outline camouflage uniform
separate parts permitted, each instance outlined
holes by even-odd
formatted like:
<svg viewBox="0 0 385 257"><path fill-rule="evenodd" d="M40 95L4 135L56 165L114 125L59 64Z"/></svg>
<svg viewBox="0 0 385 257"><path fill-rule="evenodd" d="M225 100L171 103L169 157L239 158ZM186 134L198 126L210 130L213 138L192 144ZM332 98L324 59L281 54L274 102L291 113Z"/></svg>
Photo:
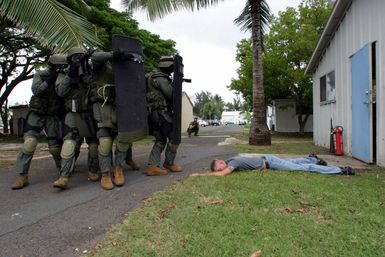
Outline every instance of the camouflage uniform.
<svg viewBox="0 0 385 257"><path fill-rule="evenodd" d="M27 176L33 156L37 146L38 138L43 128L47 136L49 151L53 157L57 168L60 169L60 164L61 160L60 153L62 142L58 133L60 124L60 117L62 110L63 101L55 92L55 82L58 76L66 65L66 61L65 56L57 55L52 55L49 60L49 68L35 73L32 84L32 89L33 95L30 101L29 108L30 110L27 116L24 128L24 142L20 152L18 153L16 163L16 169L20 176L11 187L14 189L19 189L29 184Z"/></svg>
<svg viewBox="0 0 385 257"><path fill-rule="evenodd" d="M160 168L161 154L165 148L165 162L163 163L163 167L170 171L177 172L182 171L182 168L178 165L174 164L174 162L179 144L173 142L172 122L173 122L172 98L173 92L172 82L170 78L170 75L172 71L173 63L171 62L159 62L159 71L152 73L146 75L147 83L147 98L149 113L148 121L149 121L150 134L156 138L148 160L147 175L163 175L167 174L167 171Z"/></svg>
<svg viewBox="0 0 385 257"><path fill-rule="evenodd" d="M124 165L126 157L126 152L131 149L132 143L123 141L117 132L117 116L115 102L115 89L113 72L112 68L113 52L96 52L91 57L93 68L93 77L90 101L92 102L93 114L96 121L98 129L97 134L99 141L98 153L100 170L102 174L101 186L105 189L112 189L113 185L108 182L109 175L112 170L114 175L113 179L114 184L121 187L125 182L122 167ZM113 141L116 136L115 161L115 168L112 167L112 149Z"/></svg>
<svg viewBox="0 0 385 257"><path fill-rule="evenodd" d="M87 62L86 58L82 58L85 52L82 48L72 48L68 53L67 58L70 65L67 74L57 79L56 90L58 95L64 98L64 106L67 113L64 120L65 128L63 146L61 152L61 163L60 178L54 182L54 187L65 189L68 185L68 179L74 169L74 165L84 136L88 145L88 159L89 175L91 180L97 180L98 162L97 150L98 146L98 139L94 136L96 128L90 111L92 107L89 101L90 84L92 77L90 64Z"/></svg>

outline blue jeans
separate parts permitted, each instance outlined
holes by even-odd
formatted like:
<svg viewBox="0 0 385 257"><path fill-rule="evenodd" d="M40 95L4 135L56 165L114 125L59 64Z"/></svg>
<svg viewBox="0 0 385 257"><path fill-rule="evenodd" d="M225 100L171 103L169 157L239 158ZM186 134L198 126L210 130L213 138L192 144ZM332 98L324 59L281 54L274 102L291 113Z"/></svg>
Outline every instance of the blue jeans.
<svg viewBox="0 0 385 257"><path fill-rule="evenodd" d="M281 159L273 155L266 155L265 157L269 164L269 168L275 170L294 170L310 172L318 173L323 174L341 174L341 169L336 166L327 166L317 165L317 159L313 157L300 158L287 160Z"/></svg>

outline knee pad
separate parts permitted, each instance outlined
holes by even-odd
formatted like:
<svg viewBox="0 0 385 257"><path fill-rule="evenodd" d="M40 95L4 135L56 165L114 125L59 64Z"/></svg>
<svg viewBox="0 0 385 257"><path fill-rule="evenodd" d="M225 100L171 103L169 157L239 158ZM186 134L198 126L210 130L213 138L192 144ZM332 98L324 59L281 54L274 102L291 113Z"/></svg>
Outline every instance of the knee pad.
<svg viewBox="0 0 385 257"><path fill-rule="evenodd" d="M119 141L119 139L117 139L116 146L117 150L121 152L127 152L128 150L132 145L132 143L127 143Z"/></svg>
<svg viewBox="0 0 385 257"><path fill-rule="evenodd" d="M75 155L76 141L72 139L66 139L68 140L64 140L61 151L61 157L64 159L69 159L73 157Z"/></svg>
<svg viewBox="0 0 385 257"><path fill-rule="evenodd" d="M88 150L89 156L93 158L97 158L98 156L98 144L96 143L91 143L89 144L88 145Z"/></svg>
<svg viewBox="0 0 385 257"><path fill-rule="evenodd" d="M24 137L24 141L22 149L23 153L28 154L33 154L36 149L37 145L38 142L36 137L35 136L27 135Z"/></svg>
<svg viewBox="0 0 385 257"><path fill-rule="evenodd" d="M56 157L60 157L61 149L58 147L49 147L49 152L54 158Z"/></svg>
<svg viewBox="0 0 385 257"><path fill-rule="evenodd" d="M169 150L170 148L171 152L176 153L179 146L179 144L177 144L169 143Z"/></svg>
<svg viewBox="0 0 385 257"><path fill-rule="evenodd" d="M100 137L99 140L98 153L103 156L109 156L111 154L112 148L112 144L113 142L111 137Z"/></svg>

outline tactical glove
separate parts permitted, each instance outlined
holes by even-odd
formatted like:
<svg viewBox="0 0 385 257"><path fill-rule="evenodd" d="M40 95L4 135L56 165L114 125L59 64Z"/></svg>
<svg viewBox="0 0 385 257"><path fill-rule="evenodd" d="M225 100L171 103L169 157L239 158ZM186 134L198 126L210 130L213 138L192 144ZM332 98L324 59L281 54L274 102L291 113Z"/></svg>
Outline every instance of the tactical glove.
<svg viewBox="0 0 385 257"><path fill-rule="evenodd" d="M44 81L49 85L53 85L55 82L57 77L57 73L56 72L52 72L51 75Z"/></svg>
<svg viewBox="0 0 385 257"><path fill-rule="evenodd" d="M118 49L113 52L113 58L115 61L119 61L130 60L135 62L142 63L144 62L143 56L140 55L133 52L127 51L129 50L122 50Z"/></svg>
<svg viewBox="0 0 385 257"><path fill-rule="evenodd" d="M74 62L74 63L70 65L69 69L68 76L72 78L80 76L79 75L80 62Z"/></svg>

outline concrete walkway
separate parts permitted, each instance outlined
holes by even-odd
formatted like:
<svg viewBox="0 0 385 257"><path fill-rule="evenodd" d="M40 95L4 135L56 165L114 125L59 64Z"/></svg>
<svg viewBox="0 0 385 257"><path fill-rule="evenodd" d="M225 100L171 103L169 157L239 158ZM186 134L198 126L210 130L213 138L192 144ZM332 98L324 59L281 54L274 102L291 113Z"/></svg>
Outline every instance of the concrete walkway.
<svg viewBox="0 0 385 257"><path fill-rule="evenodd" d="M361 161L348 156L323 155L317 155L318 157L323 159L327 162L329 166L336 166L340 167L349 166L353 168L354 169L364 170L373 168L373 165L368 164ZM276 156L283 159L293 159L297 158L304 157L304 155L282 154L273 154ZM238 155L247 156L263 156L270 153L263 154L241 153Z"/></svg>

